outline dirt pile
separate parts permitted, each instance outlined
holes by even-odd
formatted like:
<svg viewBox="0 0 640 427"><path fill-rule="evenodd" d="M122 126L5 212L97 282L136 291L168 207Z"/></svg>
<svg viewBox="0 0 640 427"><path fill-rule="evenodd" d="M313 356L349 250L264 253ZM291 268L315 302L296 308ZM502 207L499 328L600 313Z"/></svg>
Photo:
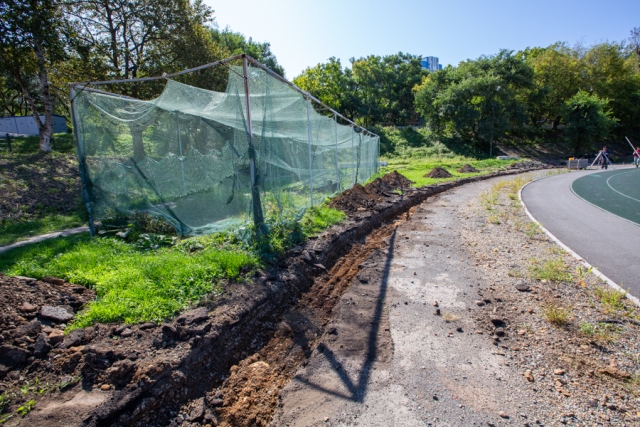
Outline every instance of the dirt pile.
<svg viewBox="0 0 640 427"><path fill-rule="evenodd" d="M468 164L465 164L464 166L457 170L457 172L462 173L475 173L480 172L472 166Z"/></svg>
<svg viewBox="0 0 640 427"><path fill-rule="evenodd" d="M352 213L360 211L364 211L372 208L377 204L388 199L395 197L409 188L412 182L396 171L394 171L384 176L376 179L364 187L359 184L355 184L352 188L345 191L330 202L329 206L333 208L341 210L346 213Z"/></svg>
<svg viewBox="0 0 640 427"><path fill-rule="evenodd" d="M526 170L539 169L543 169L551 167L555 167L554 166L535 160L530 161L523 161L510 164L507 169L514 170L521 170L528 169Z"/></svg>
<svg viewBox="0 0 640 427"><path fill-rule="evenodd" d="M440 167L436 167L428 173L423 176L423 177L428 178L449 178L453 176L445 169Z"/></svg>

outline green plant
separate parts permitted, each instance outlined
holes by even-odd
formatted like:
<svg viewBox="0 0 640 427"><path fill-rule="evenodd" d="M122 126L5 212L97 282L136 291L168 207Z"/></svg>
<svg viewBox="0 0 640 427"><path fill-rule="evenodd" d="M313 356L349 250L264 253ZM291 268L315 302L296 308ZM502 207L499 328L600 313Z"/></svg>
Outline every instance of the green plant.
<svg viewBox="0 0 640 427"><path fill-rule="evenodd" d="M537 280L547 280L555 282L571 281L571 276L568 271L568 267L562 258L557 258L552 260L540 261L536 259L531 260L531 264L529 268L530 277Z"/></svg>
<svg viewBox="0 0 640 427"><path fill-rule="evenodd" d="M537 223L531 222L527 222L524 227L524 231L526 236L531 239L535 237L540 231L540 227Z"/></svg>
<svg viewBox="0 0 640 427"><path fill-rule="evenodd" d="M10 396L6 391L1 394L0 395L0 413L4 412L5 408L10 404L11 400Z"/></svg>
<svg viewBox="0 0 640 427"><path fill-rule="evenodd" d="M16 409L16 411L19 415L23 417L27 415L35 406L36 403L35 400L30 400L26 402L21 406Z"/></svg>
<svg viewBox="0 0 640 427"><path fill-rule="evenodd" d="M595 289L596 296L605 307L609 311L618 311L624 309L624 305L623 301L626 297L627 291L619 291L615 289L607 287L603 287L597 286Z"/></svg>
<svg viewBox="0 0 640 427"><path fill-rule="evenodd" d="M571 315L571 309L562 307L552 303L542 306L542 312L545 319L552 324L559 327L567 325Z"/></svg>
<svg viewBox="0 0 640 427"><path fill-rule="evenodd" d="M579 332L584 335L589 336L593 336L596 330L596 326L592 324L587 322L581 322L579 326Z"/></svg>
<svg viewBox="0 0 640 427"><path fill-rule="evenodd" d="M616 341L620 333L621 329L618 327L612 324L601 322L595 324L587 322L581 322L579 328L579 333L592 338L597 342L605 344L612 343Z"/></svg>

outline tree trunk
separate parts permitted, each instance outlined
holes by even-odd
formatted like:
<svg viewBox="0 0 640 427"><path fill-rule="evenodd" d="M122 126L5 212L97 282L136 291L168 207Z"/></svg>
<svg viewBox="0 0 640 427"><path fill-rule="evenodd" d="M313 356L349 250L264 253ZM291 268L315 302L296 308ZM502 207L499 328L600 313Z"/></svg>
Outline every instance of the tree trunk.
<svg viewBox="0 0 640 427"><path fill-rule="evenodd" d="M45 58L40 45L37 41L34 45L34 49L37 59L39 71L39 82L42 93L45 116L44 124L40 121L39 117L35 117L39 127L40 143L40 151L45 152L52 152L51 141L54 130L54 126L53 105L50 90L50 85L48 78Z"/></svg>
<svg viewBox="0 0 640 427"><path fill-rule="evenodd" d="M129 126L132 137L133 147L133 157L136 162L143 160L146 156L144 148L142 135L144 128L139 125L133 124Z"/></svg>
<svg viewBox="0 0 640 427"><path fill-rule="evenodd" d="M553 120L552 125L552 130L556 131L560 122L561 118L560 116L556 116Z"/></svg>

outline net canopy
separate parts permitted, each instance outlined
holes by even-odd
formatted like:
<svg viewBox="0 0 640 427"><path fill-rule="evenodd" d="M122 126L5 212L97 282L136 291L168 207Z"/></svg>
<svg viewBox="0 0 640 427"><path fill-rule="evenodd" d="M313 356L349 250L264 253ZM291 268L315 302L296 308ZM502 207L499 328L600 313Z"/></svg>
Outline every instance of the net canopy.
<svg viewBox="0 0 640 427"><path fill-rule="evenodd" d="M230 66L226 92L204 90L169 79L158 98L145 101L97 91L82 87L75 96L73 110L83 186L95 220L115 214L147 213L166 219L184 236L224 230L248 220L302 211L306 207L321 203L325 198L366 180L378 171L379 137L353 125L342 125L336 115L329 117L317 112L311 99L286 81L259 67Z"/></svg>

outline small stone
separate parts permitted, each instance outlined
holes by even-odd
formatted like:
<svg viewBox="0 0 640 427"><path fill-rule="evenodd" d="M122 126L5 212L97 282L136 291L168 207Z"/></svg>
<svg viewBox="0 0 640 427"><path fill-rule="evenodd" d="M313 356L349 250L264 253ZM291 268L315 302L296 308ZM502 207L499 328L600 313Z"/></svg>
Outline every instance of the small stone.
<svg viewBox="0 0 640 427"><path fill-rule="evenodd" d="M44 277L40 280L51 284L61 286L59 285L64 285L64 280L59 278L53 277Z"/></svg>
<svg viewBox="0 0 640 427"><path fill-rule="evenodd" d="M436 309L435 313L433 314L440 316L441 314L441 313L440 309Z"/></svg>
<svg viewBox="0 0 640 427"><path fill-rule="evenodd" d="M23 276L14 276L15 279L23 280L24 281L28 283L26 284L31 284L37 281L37 279L29 277Z"/></svg>
<svg viewBox="0 0 640 427"><path fill-rule="evenodd" d="M521 281L518 281L515 286L516 289L521 292L526 292L530 291L530 286L525 283Z"/></svg>
<svg viewBox="0 0 640 427"><path fill-rule="evenodd" d="M34 357L42 357L46 356L51 349L52 348L47 339L46 334L42 333L38 335L38 336L35 342L34 351Z"/></svg>
<svg viewBox="0 0 640 427"><path fill-rule="evenodd" d="M435 307L439 307L439 303L436 301L435 301L431 304Z"/></svg>
<svg viewBox="0 0 640 427"><path fill-rule="evenodd" d="M464 332L462 327L458 327L457 326L456 331L460 333Z"/></svg>
<svg viewBox="0 0 640 427"><path fill-rule="evenodd" d="M154 328L158 326L156 323L151 322L147 322L142 324L141 324L137 327L141 330L153 329Z"/></svg>
<svg viewBox="0 0 640 427"><path fill-rule="evenodd" d="M524 377L530 382L534 382L534 378L532 373L531 370L526 370L524 374Z"/></svg>
<svg viewBox="0 0 640 427"><path fill-rule="evenodd" d="M107 391L111 389L111 385L107 384L102 384L100 388L103 391Z"/></svg>
<svg viewBox="0 0 640 427"><path fill-rule="evenodd" d="M49 333L48 338L50 343L54 346L59 343L63 341L64 337L64 332L58 329L54 329Z"/></svg>
<svg viewBox="0 0 640 427"><path fill-rule="evenodd" d="M19 308L20 311L27 313L32 313L37 311L39 306L31 304L27 302L24 302Z"/></svg>
<svg viewBox="0 0 640 427"><path fill-rule="evenodd" d="M476 300L475 303L478 306L483 306L487 304L484 301L480 300Z"/></svg>
<svg viewBox="0 0 640 427"><path fill-rule="evenodd" d="M627 379L631 378L631 374L628 373L624 371L620 370L613 366L608 366L607 368L599 370L601 374L604 374L610 376L617 379Z"/></svg>
<svg viewBox="0 0 640 427"><path fill-rule="evenodd" d="M120 334L120 336L125 338L133 335L133 330L129 328L125 328Z"/></svg>
<svg viewBox="0 0 640 427"><path fill-rule="evenodd" d="M74 316L65 309L61 307L43 306L40 311L40 317L47 319L52 320L59 323L64 323L68 321L73 319Z"/></svg>
<svg viewBox="0 0 640 427"><path fill-rule="evenodd" d="M554 369L554 374L557 375L563 375L565 374L565 370L561 369Z"/></svg>
<svg viewBox="0 0 640 427"><path fill-rule="evenodd" d="M596 408L598 405L598 401L596 400L589 400L587 403L588 406L592 408Z"/></svg>
<svg viewBox="0 0 640 427"><path fill-rule="evenodd" d="M498 414L501 418L508 419L509 417L509 415L502 411L501 410Z"/></svg>
<svg viewBox="0 0 640 427"><path fill-rule="evenodd" d="M66 348L78 346L80 345L84 336L84 329L74 329L65 336L63 342L64 347Z"/></svg>

